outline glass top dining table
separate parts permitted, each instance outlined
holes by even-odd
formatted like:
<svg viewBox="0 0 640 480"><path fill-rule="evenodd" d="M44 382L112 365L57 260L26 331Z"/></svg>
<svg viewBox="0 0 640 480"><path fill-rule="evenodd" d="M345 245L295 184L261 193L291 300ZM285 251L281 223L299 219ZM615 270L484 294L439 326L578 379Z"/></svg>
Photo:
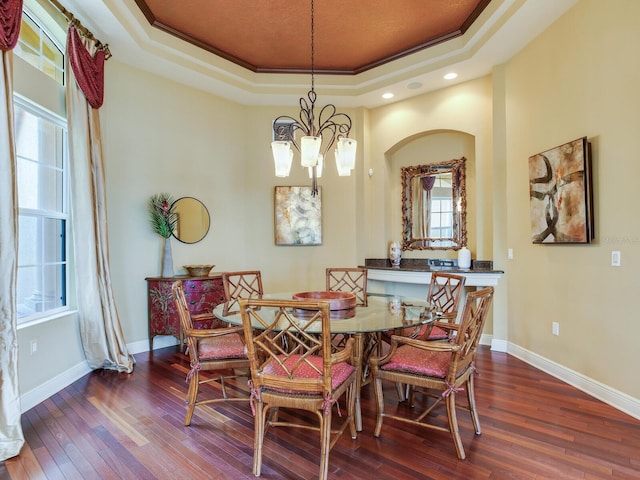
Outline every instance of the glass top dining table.
<svg viewBox="0 0 640 480"><path fill-rule="evenodd" d="M341 314L331 320L331 332L334 336L340 334L353 336L355 340L355 365L358 370L356 396L356 426L358 431L362 431L362 421L360 405L360 390L366 378L366 366L370 355L379 344L379 336L374 335L378 332L400 329L404 329L429 323L437 319L440 313L430 304L424 300L396 295L370 294L367 297L367 306L358 306L344 318ZM225 304L223 303L214 308L213 312L216 317L222 321L234 325L242 325L241 315L237 312L229 314L225 314ZM284 299L291 300L294 293L276 293L272 294L264 294L262 298ZM262 328L257 323L254 328ZM304 322L304 316L299 321Z"/></svg>

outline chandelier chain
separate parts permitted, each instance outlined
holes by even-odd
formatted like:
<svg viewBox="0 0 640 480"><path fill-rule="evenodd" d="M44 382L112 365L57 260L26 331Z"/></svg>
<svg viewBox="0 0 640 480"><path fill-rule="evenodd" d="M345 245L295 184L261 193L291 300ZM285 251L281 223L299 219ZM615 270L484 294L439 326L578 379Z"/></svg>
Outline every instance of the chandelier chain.
<svg viewBox="0 0 640 480"><path fill-rule="evenodd" d="M293 154L291 147L299 151L306 161L301 164L309 167L312 180L312 196L318 195L318 189L317 180L322 161L327 159L327 153L332 146L338 144L343 145L342 140L348 138L352 125L351 118L347 114L338 112L334 104L328 104L321 108L316 118L315 105L317 96L315 90L315 0L311 0L311 88L306 97L301 97L299 101L300 111L297 119L288 115L278 116L273 122L274 143L272 142L273 153L276 164L276 176L285 177L289 175ZM356 140L349 140L349 147L342 147L346 150L340 153L336 147L336 160L339 175L347 175L354 169ZM316 151L307 143L307 154L303 153L304 140L310 137L316 141Z"/></svg>
<svg viewBox="0 0 640 480"><path fill-rule="evenodd" d="M315 53L314 32L315 34L314 27L314 19L315 15L314 0L311 0L311 90L314 91L314 82L315 60Z"/></svg>

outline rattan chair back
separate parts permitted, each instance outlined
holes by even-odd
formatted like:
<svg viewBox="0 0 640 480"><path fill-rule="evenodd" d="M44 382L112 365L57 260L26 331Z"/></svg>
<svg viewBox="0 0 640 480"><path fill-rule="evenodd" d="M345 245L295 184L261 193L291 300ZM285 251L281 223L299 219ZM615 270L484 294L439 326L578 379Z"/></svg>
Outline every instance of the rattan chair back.
<svg viewBox="0 0 640 480"><path fill-rule="evenodd" d="M259 270L247 270L245 271L235 271L222 273L222 278L225 296L224 315L229 315L239 313L238 299L243 298L261 298L263 294L263 289L261 273Z"/></svg>
<svg viewBox="0 0 640 480"><path fill-rule="evenodd" d="M356 294L357 305L363 306L367 306L367 268L352 267L354 268L326 268L326 291L349 292Z"/></svg>

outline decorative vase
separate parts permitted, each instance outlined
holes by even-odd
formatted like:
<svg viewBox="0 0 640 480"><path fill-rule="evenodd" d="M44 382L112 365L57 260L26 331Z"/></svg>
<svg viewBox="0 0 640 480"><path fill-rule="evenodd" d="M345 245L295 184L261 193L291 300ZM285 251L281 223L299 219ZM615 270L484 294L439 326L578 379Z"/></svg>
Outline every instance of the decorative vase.
<svg viewBox="0 0 640 480"><path fill-rule="evenodd" d="M389 248L389 259L391 263L392 267L399 267L401 259L401 247L399 242L391 242Z"/></svg>
<svg viewBox="0 0 640 480"><path fill-rule="evenodd" d="M164 238L163 262L162 265L162 277L174 277L174 272L172 256L171 237L167 238Z"/></svg>
<svg viewBox="0 0 640 480"><path fill-rule="evenodd" d="M469 269L471 265L471 254L467 247L462 247L458 252L458 268L463 269Z"/></svg>

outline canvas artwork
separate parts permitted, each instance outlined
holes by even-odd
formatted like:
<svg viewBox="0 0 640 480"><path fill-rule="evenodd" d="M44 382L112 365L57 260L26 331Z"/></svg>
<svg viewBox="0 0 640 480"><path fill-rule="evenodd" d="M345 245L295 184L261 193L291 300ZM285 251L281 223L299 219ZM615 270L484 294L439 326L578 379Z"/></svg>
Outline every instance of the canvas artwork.
<svg viewBox="0 0 640 480"><path fill-rule="evenodd" d="M530 213L531 222L532 242L548 244L577 243L590 243L593 237L593 222L589 142L584 137L529 157Z"/></svg>
<svg viewBox="0 0 640 480"><path fill-rule="evenodd" d="M321 205L321 192L319 188L317 195L313 196L311 187L299 186L276 186L274 203L275 217L275 245L322 245Z"/></svg>

